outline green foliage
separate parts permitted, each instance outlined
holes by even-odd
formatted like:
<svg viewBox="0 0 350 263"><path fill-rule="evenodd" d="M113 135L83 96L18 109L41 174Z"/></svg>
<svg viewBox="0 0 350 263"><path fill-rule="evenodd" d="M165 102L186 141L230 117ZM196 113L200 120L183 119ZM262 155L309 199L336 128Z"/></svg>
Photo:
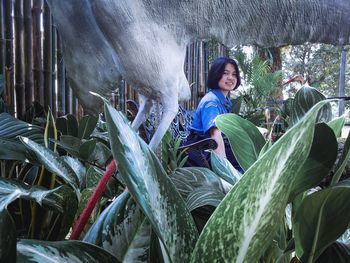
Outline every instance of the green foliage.
<svg viewBox="0 0 350 263"><path fill-rule="evenodd" d="M226 135L229 140L231 147L240 166L246 171L258 158L261 150L265 143L265 140L257 128L249 121L240 117L240 116L233 114L223 114L225 115L220 115L216 118L215 122L218 128Z"/></svg>
<svg viewBox="0 0 350 263"><path fill-rule="evenodd" d="M249 57L244 53L242 49L238 48L233 54L239 64L242 74L242 83L244 88L241 92L241 96L244 102L241 108L240 114L257 125L261 125L264 120L263 114L268 102L273 98L273 94L280 88L280 84L282 77L282 72L278 71L272 72L270 67L268 61L263 61L257 56Z"/></svg>
<svg viewBox="0 0 350 263"><path fill-rule="evenodd" d="M151 225L164 246L166 254L164 255L173 262L177 262L185 260L189 260L198 235L192 218L185 206L181 196L167 176L159 161L148 147L136 134L128 124L128 122L124 116L109 105L105 105L105 110L106 118L111 144L112 153L118 164L118 168L131 194L135 197L136 201L150 221Z"/></svg>
<svg viewBox="0 0 350 263"><path fill-rule="evenodd" d="M169 173L179 168L183 167L186 162L188 158L185 154L185 150L180 151L179 149L181 145L181 137L178 137L174 140L169 130L168 130L164 136L162 140L162 164L165 170Z"/></svg>
<svg viewBox="0 0 350 263"><path fill-rule="evenodd" d="M327 262L331 257L343 262L349 262L349 248L336 240L347 230L350 219L349 208L347 204L349 181L339 181L349 156L350 136L345 143L344 149L336 162L337 148L336 138L343 124L343 119L331 121L329 126L324 123L317 123L328 101L318 102L306 93L303 100L310 103L291 104L301 108L291 110L300 113L295 124L275 143L265 141L253 124L234 114L228 114L216 119L218 126L226 134L234 151L246 170L243 175L239 174L228 161L213 153L211 163L214 171L198 167L181 168L182 157L178 155L179 143L176 139L173 145L174 152L169 154L170 137L164 151L173 162L167 162L165 170L156 156L131 128L122 114L106 104L105 109L106 123L92 128L95 121L88 118L80 123L69 116L56 127L52 117L48 118L41 144L23 136L16 143L24 145L23 158L31 158L31 163L24 163L20 160L1 161L0 194L0 260L15 257L20 262L31 260L41 262L48 252L62 261L77 262L87 260L94 262L277 262L290 262L292 252L303 262ZM91 228L81 236L84 242L64 240L75 217L79 215L102 175L106 160L111 152L117 164L118 176L123 182L118 189L111 179L89 222ZM334 176L330 186L325 185L323 189L313 188L333 172ZM15 130L11 130L2 140L14 139ZM23 130L15 135L21 135L31 130L22 122ZM107 124L108 135L100 128ZM60 128L63 135L55 137ZM18 123L8 117L9 122Z"/></svg>

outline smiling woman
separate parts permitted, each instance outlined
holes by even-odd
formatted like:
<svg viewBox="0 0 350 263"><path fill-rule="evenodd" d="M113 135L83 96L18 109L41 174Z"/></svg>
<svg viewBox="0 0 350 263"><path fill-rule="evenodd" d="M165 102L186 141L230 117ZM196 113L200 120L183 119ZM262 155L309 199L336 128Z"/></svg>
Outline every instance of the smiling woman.
<svg viewBox="0 0 350 263"><path fill-rule="evenodd" d="M191 132L187 141L188 144L190 144L206 138L212 138L217 142L218 146L215 150L216 153L223 157L228 159L235 168L241 171L242 170L235 158L228 142L224 137L216 126L215 121L216 117L222 114L232 112L232 104L229 98L229 92L238 88L241 83L239 71L237 63L233 59L226 57L219 57L212 63L208 76L208 86L210 90L201 100L195 113L193 123L190 128ZM204 151L202 152L190 152L187 164L189 166L200 166L211 167L209 162L210 154Z"/></svg>

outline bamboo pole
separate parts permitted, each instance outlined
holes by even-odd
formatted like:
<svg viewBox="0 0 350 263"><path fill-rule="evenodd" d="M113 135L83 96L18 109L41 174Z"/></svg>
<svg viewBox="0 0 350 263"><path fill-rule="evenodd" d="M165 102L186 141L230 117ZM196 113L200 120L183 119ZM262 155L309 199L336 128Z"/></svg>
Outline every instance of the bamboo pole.
<svg viewBox="0 0 350 263"><path fill-rule="evenodd" d="M3 0L4 9L4 19L5 23L4 24L5 46L5 86L6 84L5 91L5 100L8 108L10 112L14 112L15 108L14 97L14 71L13 36L13 21L12 17L13 5L13 0Z"/></svg>
<svg viewBox="0 0 350 263"><path fill-rule="evenodd" d="M52 98L52 102L51 109L54 117L56 118L57 116L57 94L56 89L57 75L57 31L55 25L53 25L52 28L52 41L51 50L52 48L51 54L52 52L51 69L52 72L51 77L51 87L52 95L51 93ZM52 17L51 16L51 21L53 21Z"/></svg>
<svg viewBox="0 0 350 263"><path fill-rule="evenodd" d="M14 14L15 22L14 26L15 32L14 30L15 40L15 83L16 105L16 115L18 119L23 119L25 112L24 77L24 46L23 42L24 34L23 8L23 0L14 0Z"/></svg>
<svg viewBox="0 0 350 263"><path fill-rule="evenodd" d="M44 34L43 39L44 37L43 44L43 57L44 79L44 106L46 110L48 106L49 107L53 108L52 87L52 20L51 13L48 6L46 2L44 2L43 21Z"/></svg>
<svg viewBox="0 0 350 263"><path fill-rule="evenodd" d="M25 79L24 83L25 87L25 103L26 107L30 106L34 99L33 94L33 46L32 41L33 43L32 30L33 30L32 25L32 10L31 1L24 0L23 4L24 22L24 55L25 75Z"/></svg>
<svg viewBox="0 0 350 263"><path fill-rule="evenodd" d="M42 105L44 105L44 100L43 77L42 54L42 46L41 42L42 38L41 33L41 22L42 4L42 0L33 0L32 17L33 15L33 68L34 72L33 76L34 86L34 96L35 100L39 102Z"/></svg>
<svg viewBox="0 0 350 263"><path fill-rule="evenodd" d="M0 75L4 76L5 70L5 45L4 26L4 2L1 0L0 3Z"/></svg>
<svg viewBox="0 0 350 263"><path fill-rule="evenodd" d="M61 116L66 114L66 105L65 96L66 92L65 81L66 76L65 75L65 69L63 61L63 56L62 45L59 34L57 34L57 112L58 116Z"/></svg>

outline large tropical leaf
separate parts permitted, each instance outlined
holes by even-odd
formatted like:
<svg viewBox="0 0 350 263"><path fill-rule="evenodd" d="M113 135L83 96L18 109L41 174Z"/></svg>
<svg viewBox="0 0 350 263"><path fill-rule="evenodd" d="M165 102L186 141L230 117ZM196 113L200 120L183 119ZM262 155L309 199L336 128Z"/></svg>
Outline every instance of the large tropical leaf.
<svg viewBox="0 0 350 263"><path fill-rule="evenodd" d="M68 135L76 137L78 136L78 124L77 120L74 115L69 114L64 116L63 116L56 119L56 125L58 130L64 135Z"/></svg>
<svg viewBox="0 0 350 263"><path fill-rule="evenodd" d="M84 241L100 246L118 258L119 261L124 262L124 258L130 248L131 250L132 243L134 239L139 237L140 232L142 232L144 217L138 205L133 200L128 192L123 192L120 196L111 203L103 212L98 219L85 235ZM150 243L150 229L149 227L148 240L147 242L147 234L144 238L145 244L140 254L145 256Z"/></svg>
<svg viewBox="0 0 350 263"><path fill-rule="evenodd" d="M337 183L340 179L345 168L348 162L350 155L350 133L349 133L344 145L342 152L334 169L334 173L331 184L333 185Z"/></svg>
<svg viewBox="0 0 350 263"><path fill-rule="evenodd" d="M226 135L229 140L231 147L236 158L238 162L242 169L246 171L258 158L261 150L265 143L265 140L262 135L256 127L256 126L249 121L244 119L237 115L233 114L224 114L218 116L215 120L217 127Z"/></svg>
<svg viewBox="0 0 350 263"><path fill-rule="evenodd" d="M318 102L326 99L324 95L314 88L308 86L304 86L298 90L293 101L292 109L291 114L289 121L289 125L290 127L294 125ZM316 122L329 122L332 118L332 112L331 107L328 102L320 111L317 117Z"/></svg>
<svg viewBox="0 0 350 263"><path fill-rule="evenodd" d="M61 241L53 242L34 240L19 240L17 243L17 263L32 262L48 262L59 263L66 262L64 263L94 262L98 263L102 262L107 263L116 263L120 262L112 255L108 252L96 246L91 244L78 241Z"/></svg>
<svg viewBox="0 0 350 263"><path fill-rule="evenodd" d="M320 181L327 176L332 168L337 157L337 151L338 145L334 134L331 128L324 123L318 123L315 128L313 140L311 149L309 155L307 159L304 163L298 174L295 175L296 178L293 185L289 200L292 201L296 195L303 192L312 187L316 186Z"/></svg>
<svg viewBox="0 0 350 263"><path fill-rule="evenodd" d="M197 188L187 196L186 201L187 206L190 211L192 211L200 207L206 206L209 205L215 207L217 207L221 201L222 201L225 196L225 194L217 189L206 186L202 186L202 187Z"/></svg>
<svg viewBox="0 0 350 263"><path fill-rule="evenodd" d="M211 154L211 165L214 172L221 178L232 185L233 185L241 178L242 174L232 166L232 164L225 158L223 158L219 155L212 151Z"/></svg>
<svg viewBox="0 0 350 263"><path fill-rule="evenodd" d="M58 212L62 214L62 218L60 227L57 231L56 236L59 238L64 238L68 231L71 226L75 214L77 209L78 203L76 196L72 189L66 185L61 186L53 189L52 190L48 190L43 187L39 186L30 186L18 181L6 179L0 177L0 210L4 209L11 203L16 199L21 198L34 201L54 211Z"/></svg>
<svg viewBox="0 0 350 263"><path fill-rule="evenodd" d="M197 189L203 187L207 187L212 189L213 193L220 192L224 194L225 190L219 177L209 169L201 167L187 167L185 168L179 168L174 171L170 176L171 179L184 200L188 198L189 195Z"/></svg>
<svg viewBox="0 0 350 263"><path fill-rule="evenodd" d="M296 253L299 258L304 262L311 262L316 259L325 249L344 233L347 228L350 221L350 202L348 201L350 198L350 181L342 181L335 185L317 192L305 197L298 209L294 218L293 230L295 239Z"/></svg>
<svg viewBox="0 0 350 263"><path fill-rule="evenodd" d="M129 125L125 117L119 112L109 105L105 104L105 115L110 138L111 146L113 155L118 164L119 171L132 195L150 221L154 230L164 245L166 256L173 262L188 261L193 249L198 236L196 228L192 218L183 200L173 184L166 174L159 161L154 154L142 140L137 135Z"/></svg>
<svg viewBox="0 0 350 263"><path fill-rule="evenodd" d="M24 145L35 153L38 160L47 170L55 174L61 178L71 186L75 191L79 200L80 195L79 186L79 181L77 176L72 168L56 153L36 143L28 138L20 137L20 139Z"/></svg>
<svg viewBox="0 0 350 263"><path fill-rule="evenodd" d="M19 160L24 161L28 156L26 147L18 140L17 136L23 136L27 137L40 144L44 145L44 131L42 128L19 120L7 113L1 113L0 116L0 159L9 160Z"/></svg>
<svg viewBox="0 0 350 263"><path fill-rule="evenodd" d="M41 205L47 196L52 193L58 190L59 188L48 190L43 187L39 186L30 186L18 181L8 179L0 177L0 210L4 209L12 202L18 198L23 198L35 201ZM47 199L45 202L63 213L63 208L56 202L52 201L54 200Z"/></svg>
<svg viewBox="0 0 350 263"><path fill-rule="evenodd" d="M96 126L98 119L97 117L92 116L88 116L86 115L85 117L84 115L80 121L78 131L78 138L85 139L89 139L89 138Z"/></svg>
<svg viewBox="0 0 350 263"><path fill-rule="evenodd" d="M306 116L280 139L260 158L249 168L241 179L231 190L217 208L200 235L191 262L216 262L220 261L235 262L255 262L270 244L275 235L284 215L290 189L290 184L293 184L294 177L308 156L312 144L315 122L318 111L326 102L321 102L314 106Z"/></svg>
<svg viewBox="0 0 350 263"><path fill-rule="evenodd" d="M38 143L43 144L43 134L44 132L42 128L19 120L7 113L1 113L0 116L0 138L14 139L18 136L25 136Z"/></svg>
<svg viewBox="0 0 350 263"><path fill-rule="evenodd" d="M328 126L331 127L337 138L341 136L342 130L343 126L344 128L345 121L345 117L344 115L336 118L335 118L327 123Z"/></svg>
<svg viewBox="0 0 350 263"><path fill-rule="evenodd" d="M86 168L80 161L69 156L62 156L62 160L68 165L69 165L72 170L73 170L77 177L79 182L79 186L81 190L85 188L86 184Z"/></svg>
<svg viewBox="0 0 350 263"><path fill-rule="evenodd" d="M131 244L130 244L126 254L125 255L123 261L123 263L134 263L149 262L153 262L150 257L151 251L150 247L151 239L151 233L152 229L148 219L144 219L141 225L137 230L137 232L133 238Z"/></svg>
<svg viewBox="0 0 350 263"><path fill-rule="evenodd" d="M350 262L350 248L347 244L337 241L330 245L319 257L316 261L316 263L329 263L333 262L340 263L346 263Z"/></svg>

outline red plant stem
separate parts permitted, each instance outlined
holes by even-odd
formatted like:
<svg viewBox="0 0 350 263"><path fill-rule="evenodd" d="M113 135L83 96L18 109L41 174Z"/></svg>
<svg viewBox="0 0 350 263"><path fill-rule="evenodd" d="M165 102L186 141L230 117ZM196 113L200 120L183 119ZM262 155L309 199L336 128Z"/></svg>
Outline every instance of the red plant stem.
<svg viewBox="0 0 350 263"><path fill-rule="evenodd" d="M78 239L88 220L91 214L97 203L100 199L105 188L109 180L114 173L116 169L116 163L113 159L109 165L108 165L106 170L98 184L94 192L86 204L82 213L78 219L74 227L71 235L68 240L76 240Z"/></svg>

